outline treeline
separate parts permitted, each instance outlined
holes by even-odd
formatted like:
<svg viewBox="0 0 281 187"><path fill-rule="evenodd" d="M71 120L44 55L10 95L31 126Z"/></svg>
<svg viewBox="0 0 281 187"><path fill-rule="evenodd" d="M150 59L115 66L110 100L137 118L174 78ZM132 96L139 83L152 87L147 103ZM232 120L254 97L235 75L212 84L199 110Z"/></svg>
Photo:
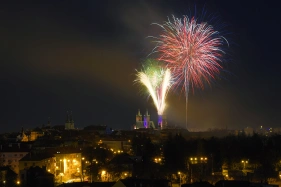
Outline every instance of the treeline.
<svg viewBox="0 0 281 187"><path fill-rule="evenodd" d="M190 159L195 157L199 159L203 157L208 159L208 165L212 164L212 171L222 172L222 166L230 170L245 169L245 167L253 170L262 174L264 178L270 177L274 173L280 169L281 157L281 135L264 136L256 134L251 136L241 135L238 136L230 135L223 138L218 138L214 137L207 139L200 138L187 140L179 134L175 136L171 136L166 140L158 144L152 143L151 139L145 135L141 135L133 139L132 144L132 149L135 155L143 156L144 161L153 161L155 157L162 156L163 167L172 172L187 170L190 163L191 165Z"/></svg>

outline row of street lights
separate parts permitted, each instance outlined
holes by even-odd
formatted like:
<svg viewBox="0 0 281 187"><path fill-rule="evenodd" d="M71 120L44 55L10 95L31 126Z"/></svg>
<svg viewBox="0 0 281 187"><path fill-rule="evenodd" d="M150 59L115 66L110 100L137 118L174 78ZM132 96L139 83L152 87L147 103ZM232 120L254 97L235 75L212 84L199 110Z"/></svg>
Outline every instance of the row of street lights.
<svg viewBox="0 0 281 187"><path fill-rule="evenodd" d="M206 163L208 159L207 157L198 157L200 158L195 157L191 157L190 160L191 164L196 164L201 162L202 163ZM243 165L243 169L245 169L247 164L249 164L249 160L242 160L241 162ZM178 174L180 178L179 183L180 187L181 185L181 174L182 174L179 170ZM212 169L212 173L213 175L213 171ZM228 176L229 175L225 176L228 177ZM280 177L281 179L281 174Z"/></svg>

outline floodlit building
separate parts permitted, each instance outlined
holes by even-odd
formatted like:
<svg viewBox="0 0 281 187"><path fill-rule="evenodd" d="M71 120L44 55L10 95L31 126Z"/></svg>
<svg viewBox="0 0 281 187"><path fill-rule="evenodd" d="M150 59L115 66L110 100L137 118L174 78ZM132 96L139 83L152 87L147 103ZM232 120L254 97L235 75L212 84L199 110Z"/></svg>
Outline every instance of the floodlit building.
<svg viewBox="0 0 281 187"><path fill-rule="evenodd" d="M70 180L74 177L78 177L82 175L82 162L81 153L77 152L71 152L61 151L63 152L57 151L58 152L54 154L56 158L56 176L60 176L61 178L61 182L66 182Z"/></svg>
<svg viewBox="0 0 281 187"><path fill-rule="evenodd" d="M147 128L151 128L155 129L155 126L153 121L150 121L150 115L149 115L147 110L145 115L143 115L139 112L141 111L139 109L138 112L136 115L136 124L134 125L134 129Z"/></svg>
<svg viewBox="0 0 281 187"><path fill-rule="evenodd" d="M31 131L29 137L29 141L34 141L39 137L45 136L44 135L42 131L40 131L42 132L38 131Z"/></svg>

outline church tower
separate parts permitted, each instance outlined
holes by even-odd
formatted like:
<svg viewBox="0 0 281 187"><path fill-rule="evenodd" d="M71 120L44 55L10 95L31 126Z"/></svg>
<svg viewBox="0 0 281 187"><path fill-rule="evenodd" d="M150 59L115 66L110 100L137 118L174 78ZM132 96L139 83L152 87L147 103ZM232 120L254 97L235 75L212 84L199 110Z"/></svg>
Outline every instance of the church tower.
<svg viewBox="0 0 281 187"><path fill-rule="evenodd" d="M148 114L148 110L146 110L146 112L144 116L144 121L143 122L144 128L149 128L150 126L150 115Z"/></svg>
<svg viewBox="0 0 281 187"><path fill-rule="evenodd" d="M71 111L70 116L67 110L67 114L65 124L65 129L74 129L74 121L72 116L72 112Z"/></svg>
<svg viewBox="0 0 281 187"><path fill-rule="evenodd" d="M136 123L142 121L142 116L140 112L140 109L139 109L137 114L136 115Z"/></svg>
<svg viewBox="0 0 281 187"><path fill-rule="evenodd" d="M168 127L167 116L163 114L164 115L158 115L158 128L162 130L163 129L169 128Z"/></svg>
<svg viewBox="0 0 281 187"><path fill-rule="evenodd" d="M71 111L69 120L70 122L70 129L74 129L74 122L72 114L72 111Z"/></svg>

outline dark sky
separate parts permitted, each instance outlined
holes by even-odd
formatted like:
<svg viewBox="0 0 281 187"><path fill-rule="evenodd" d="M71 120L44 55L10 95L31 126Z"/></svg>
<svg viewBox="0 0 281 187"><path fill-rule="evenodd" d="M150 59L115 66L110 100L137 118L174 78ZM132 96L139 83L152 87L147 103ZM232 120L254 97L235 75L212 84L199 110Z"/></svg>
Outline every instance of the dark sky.
<svg viewBox="0 0 281 187"><path fill-rule="evenodd" d="M204 7L207 14L217 14L221 22L226 24L224 32L231 45L225 49L229 53L225 58L225 70L230 73L223 73L223 78L204 91L196 90L194 95L190 94L188 106L188 123L190 129L222 128L226 126L230 128L256 127L261 125L276 127L281 126L280 108L281 82L280 67L281 57L280 52L281 34L281 9L277 1L246 0L169 0L142 0L136 1L124 0L78 1L38 1L37 4L27 3L0 4L0 59L1 103L0 101L1 127L0 132L19 131L21 127L28 128L33 128L47 123L48 117L51 117L52 125L64 124L66 111L73 112L76 127L82 127L93 124L103 124L118 129L122 128L129 129L135 120L135 115L139 107L143 113L147 107L153 120L157 121L156 111L150 100L140 94L138 86L133 84L135 69L140 68L140 63L148 54L152 48L151 40L146 36L157 35L159 28L150 24L154 22L161 23L173 14L179 17L183 15L191 15L195 8L199 13ZM185 110L184 97L179 93L171 92L167 99L168 104L167 115L172 124L185 126Z"/></svg>

